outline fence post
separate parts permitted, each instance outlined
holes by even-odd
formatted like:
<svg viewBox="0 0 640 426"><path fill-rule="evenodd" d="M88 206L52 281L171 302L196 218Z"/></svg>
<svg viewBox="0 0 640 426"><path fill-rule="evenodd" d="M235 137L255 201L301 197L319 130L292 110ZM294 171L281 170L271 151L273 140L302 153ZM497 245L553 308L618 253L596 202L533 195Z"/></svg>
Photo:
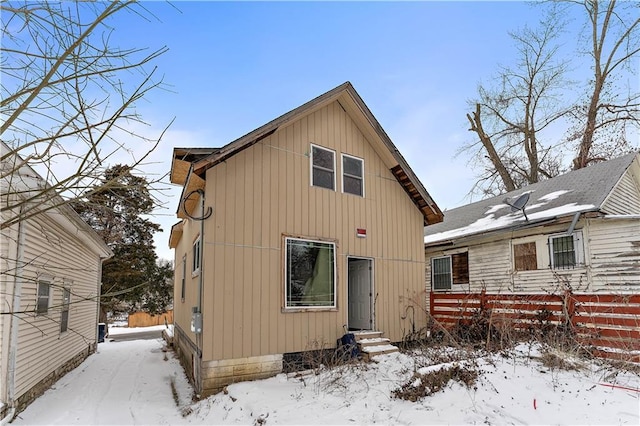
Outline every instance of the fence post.
<svg viewBox="0 0 640 426"><path fill-rule="evenodd" d="M563 303L564 307L565 321L564 321L566 325L570 325L572 330L575 328L575 301L572 294L571 290L565 290L564 293Z"/></svg>
<svg viewBox="0 0 640 426"><path fill-rule="evenodd" d="M434 292L432 291L430 292L429 293L429 313L432 319L434 316Z"/></svg>
<svg viewBox="0 0 640 426"><path fill-rule="evenodd" d="M481 291L480 298L480 309L483 310L484 310L487 302L486 294L486 290L484 287Z"/></svg>

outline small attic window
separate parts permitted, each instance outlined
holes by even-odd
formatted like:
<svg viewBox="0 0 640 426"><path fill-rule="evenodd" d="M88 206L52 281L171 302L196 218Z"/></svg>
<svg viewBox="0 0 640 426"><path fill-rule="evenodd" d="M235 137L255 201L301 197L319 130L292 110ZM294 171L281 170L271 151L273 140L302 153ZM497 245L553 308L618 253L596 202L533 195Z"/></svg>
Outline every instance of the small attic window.
<svg viewBox="0 0 640 426"><path fill-rule="evenodd" d="M311 147L311 185L328 189L335 190L335 152L312 144Z"/></svg>
<svg viewBox="0 0 640 426"><path fill-rule="evenodd" d="M343 192L353 194L359 196L364 197L364 160L356 157L345 154L342 154L342 180Z"/></svg>

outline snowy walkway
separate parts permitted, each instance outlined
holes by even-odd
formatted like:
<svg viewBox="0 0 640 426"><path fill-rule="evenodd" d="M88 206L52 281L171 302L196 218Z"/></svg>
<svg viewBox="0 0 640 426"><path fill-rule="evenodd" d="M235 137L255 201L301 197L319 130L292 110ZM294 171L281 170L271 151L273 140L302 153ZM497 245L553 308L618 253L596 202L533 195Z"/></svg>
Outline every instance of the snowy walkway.
<svg viewBox="0 0 640 426"><path fill-rule="evenodd" d="M444 365L430 365L426 360L398 353L376 357L375 362L355 365L297 379L282 374L270 379L229 385L228 391L194 403L190 402L191 388L172 352L162 352L163 342L158 339L100 343L98 353L89 357L82 365L64 377L50 390L19 415L15 425L62 424L104 425L215 424L419 424L616 424L638 425L640 421L640 376L597 363L582 364L579 370L551 369L541 364L537 350L524 344L506 354L480 355L473 362L482 373L474 388L468 389L456 382L450 384L442 391L414 402L394 399L390 393L411 379L414 371L423 372L439 369ZM171 390L171 378L174 378L181 408L176 407Z"/></svg>
<svg viewBox="0 0 640 426"><path fill-rule="evenodd" d="M176 377L176 383L184 388L189 386L178 362L174 358L172 352L165 353L162 349L163 344L160 339L100 343L96 354L92 355L76 369L65 376L48 391L28 407L12 424L18 425L53 424L67 424L86 425L173 424L182 419L173 400L170 382L172 377Z"/></svg>

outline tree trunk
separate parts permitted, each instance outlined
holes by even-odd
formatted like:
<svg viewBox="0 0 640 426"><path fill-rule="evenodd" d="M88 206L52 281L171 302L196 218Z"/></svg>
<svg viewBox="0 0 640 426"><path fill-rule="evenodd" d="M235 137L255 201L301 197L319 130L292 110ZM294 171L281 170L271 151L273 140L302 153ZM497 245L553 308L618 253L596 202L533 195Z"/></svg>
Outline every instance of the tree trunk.
<svg viewBox="0 0 640 426"><path fill-rule="evenodd" d="M476 104L476 109L472 116L467 113L467 117L471 125L470 131L476 132L488 155L490 160L499 174L504 185L508 192L516 189L514 182L506 167L505 167L490 138L485 132L482 125L481 116L481 109L480 104Z"/></svg>

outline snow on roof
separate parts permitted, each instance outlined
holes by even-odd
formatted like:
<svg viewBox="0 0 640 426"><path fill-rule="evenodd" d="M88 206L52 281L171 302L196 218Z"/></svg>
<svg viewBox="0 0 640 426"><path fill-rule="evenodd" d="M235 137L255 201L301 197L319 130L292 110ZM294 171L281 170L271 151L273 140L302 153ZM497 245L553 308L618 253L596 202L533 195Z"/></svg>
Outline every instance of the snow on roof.
<svg viewBox="0 0 640 426"><path fill-rule="evenodd" d="M598 211L606 199L638 154L631 153L624 156L574 171L495 197L483 200L453 209L444 212L444 222L424 227L424 244L431 244L456 238L522 226L527 223L522 212L511 208L510 204L526 193L530 193L530 200L524 208L530 223L545 221L578 212Z"/></svg>
<svg viewBox="0 0 640 426"><path fill-rule="evenodd" d="M492 212L470 224L460 228L429 235L424 237L424 244L446 240L456 237L480 234L485 232L509 227L512 225L522 224L526 223L524 216L519 210L497 218L493 212ZM595 206L590 204L580 205L574 203L570 203L565 205L533 213L527 213L532 208L525 208L529 222L537 221L556 217L577 212L593 210ZM535 206L538 207L544 203L542 203Z"/></svg>

